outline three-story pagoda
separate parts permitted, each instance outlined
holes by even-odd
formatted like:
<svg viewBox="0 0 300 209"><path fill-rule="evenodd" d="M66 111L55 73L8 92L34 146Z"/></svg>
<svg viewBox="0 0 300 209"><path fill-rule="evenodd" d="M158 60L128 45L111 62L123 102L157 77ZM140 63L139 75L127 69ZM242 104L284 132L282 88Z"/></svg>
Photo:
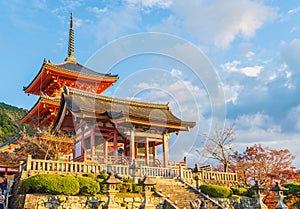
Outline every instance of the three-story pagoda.
<svg viewBox="0 0 300 209"><path fill-rule="evenodd" d="M43 64L39 72L28 86L23 88L26 94L32 94L40 96L40 97L36 103L22 120L21 123L30 124L36 127L44 126L47 127L53 124L56 117L60 102L61 95L63 91L63 87L66 86L85 91L97 94L100 94L110 87L114 83L118 80L118 75L105 74L94 71L78 63L74 55L74 39L73 16L71 13L69 36L68 56L64 62L56 64L49 61L44 60Z"/></svg>

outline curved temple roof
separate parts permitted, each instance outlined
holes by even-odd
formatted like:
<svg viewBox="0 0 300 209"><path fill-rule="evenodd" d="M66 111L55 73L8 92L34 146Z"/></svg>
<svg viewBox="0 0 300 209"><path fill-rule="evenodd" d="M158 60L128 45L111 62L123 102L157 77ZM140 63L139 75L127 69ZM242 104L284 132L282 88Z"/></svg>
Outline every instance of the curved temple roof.
<svg viewBox="0 0 300 209"><path fill-rule="evenodd" d="M177 131L182 130L187 131L195 126L195 122L182 121L173 114L167 104L160 104L115 98L91 93L72 88L65 87L65 91L62 96L62 100L59 112L55 123L55 127L62 120L64 116L61 112L67 112L62 108L66 108L76 115L80 118L97 118L104 115L108 116L113 123L125 124L126 123L137 124L149 126L155 126L168 128L173 131Z"/></svg>

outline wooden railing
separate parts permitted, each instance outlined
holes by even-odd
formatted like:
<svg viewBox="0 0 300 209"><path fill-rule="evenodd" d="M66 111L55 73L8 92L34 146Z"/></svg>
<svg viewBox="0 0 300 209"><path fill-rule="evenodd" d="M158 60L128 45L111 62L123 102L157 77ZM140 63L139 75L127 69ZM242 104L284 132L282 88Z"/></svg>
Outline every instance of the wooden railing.
<svg viewBox="0 0 300 209"><path fill-rule="evenodd" d="M137 165L134 168L130 165L106 164L95 162L70 162L58 161L46 160L32 159L31 155L29 155L26 163L21 165L20 166L20 171L24 170L25 171L33 173L93 173L98 174L104 172L112 172L117 174L121 176L129 176L142 177L146 176L151 177L174 178L179 178L186 181L191 182L194 180L199 181L199 183L227 182L237 182L237 173L229 173L212 171L202 170L197 172L193 172L192 170L182 166L178 167L168 167L170 168L145 166Z"/></svg>
<svg viewBox="0 0 300 209"><path fill-rule="evenodd" d="M142 166L140 169L140 173L143 178L143 176L154 177L162 177L171 178L178 177L179 175L178 169L165 168L157 167L152 167Z"/></svg>
<svg viewBox="0 0 300 209"><path fill-rule="evenodd" d="M209 180L216 181L237 181L237 173L220 172L216 171L207 171L203 170L196 173L198 179L204 181L211 181Z"/></svg>
<svg viewBox="0 0 300 209"><path fill-rule="evenodd" d="M25 165L20 165L20 170L24 170L28 172L31 171L42 171L46 173L56 172L65 173L99 173L103 170L100 164L99 163L85 162L86 163L80 162L72 162L56 161L48 160L32 159L31 155L28 155L27 161Z"/></svg>

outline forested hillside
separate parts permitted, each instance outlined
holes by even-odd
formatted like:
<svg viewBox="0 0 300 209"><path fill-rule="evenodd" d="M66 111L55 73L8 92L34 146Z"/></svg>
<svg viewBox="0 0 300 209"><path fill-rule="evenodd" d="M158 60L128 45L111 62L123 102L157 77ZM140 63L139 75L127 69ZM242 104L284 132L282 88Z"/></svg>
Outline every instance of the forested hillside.
<svg viewBox="0 0 300 209"><path fill-rule="evenodd" d="M21 130L22 130L24 125L20 125L20 121L26 113L28 111L21 108L13 107L15 106L8 105L2 102L0 104L0 144L7 141L8 140L15 136Z"/></svg>

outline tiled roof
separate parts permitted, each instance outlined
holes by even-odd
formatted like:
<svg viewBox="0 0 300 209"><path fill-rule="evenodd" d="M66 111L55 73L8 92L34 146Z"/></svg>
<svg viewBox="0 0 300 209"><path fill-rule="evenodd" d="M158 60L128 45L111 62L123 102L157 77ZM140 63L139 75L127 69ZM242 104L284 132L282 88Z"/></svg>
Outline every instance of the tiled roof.
<svg viewBox="0 0 300 209"><path fill-rule="evenodd" d="M153 123L160 124L160 126L169 125L178 127L178 129L187 129L191 128L195 126L195 122L190 122L182 121L173 114L167 104L162 104L129 100L99 95L94 94L76 89L72 88L66 88L66 93L63 94L63 98L69 110L80 115L90 117L94 117L100 115L107 115L113 119L121 119L133 121L138 121L146 124Z"/></svg>
<svg viewBox="0 0 300 209"><path fill-rule="evenodd" d="M81 74L89 75L98 77L109 78L116 78L119 76L117 75L111 75L110 73L108 74L100 73L90 69L78 63L70 62L67 61L62 63L56 64L49 62L46 63L54 67L59 68L59 69L73 72Z"/></svg>

